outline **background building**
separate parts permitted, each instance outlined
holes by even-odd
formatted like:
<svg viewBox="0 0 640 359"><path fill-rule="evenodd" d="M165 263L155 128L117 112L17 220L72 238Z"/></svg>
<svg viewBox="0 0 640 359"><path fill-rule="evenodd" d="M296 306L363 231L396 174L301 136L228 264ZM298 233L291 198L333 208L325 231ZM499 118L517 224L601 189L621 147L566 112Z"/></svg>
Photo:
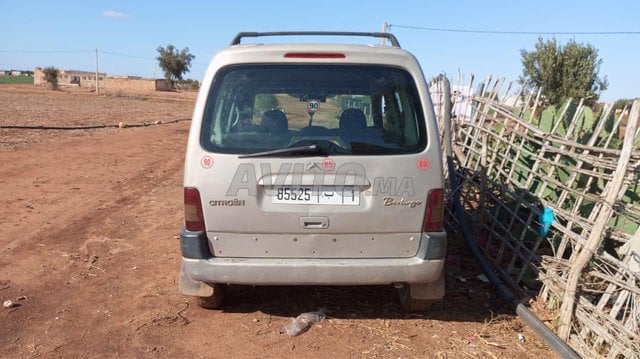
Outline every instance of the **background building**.
<svg viewBox="0 0 640 359"><path fill-rule="evenodd" d="M108 92L138 92L161 91L172 91L171 84L163 79L149 79L133 76L108 76L104 73L98 72L98 78L99 88ZM95 89L96 85L96 72L59 69L58 81L58 85L62 87L68 86L73 86L90 89ZM34 71L34 85L41 86L46 85L42 68L36 67Z"/></svg>

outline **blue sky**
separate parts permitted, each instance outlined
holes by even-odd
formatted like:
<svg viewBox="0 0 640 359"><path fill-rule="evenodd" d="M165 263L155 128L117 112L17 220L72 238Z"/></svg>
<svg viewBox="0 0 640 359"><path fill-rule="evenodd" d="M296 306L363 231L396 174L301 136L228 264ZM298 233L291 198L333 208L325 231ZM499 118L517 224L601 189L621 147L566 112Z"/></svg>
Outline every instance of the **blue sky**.
<svg viewBox="0 0 640 359"><path fill-rule="evenodd" d="M607 2L590 0L578 1L547 0L527 1L460 0L456 1L313 1L153 1L79 0L63 1L3 0L0 27L0 69L31 69L36 66L50 66L82 70L95 70L95 48L99 50L100 70L112 75L162 76L155 60L157 46L171 44L180 48L188 47L196 57L187 78L201 79L209 61L216 51L227 46L234 34L243 31L325 30L336 31L380 31L385 21L392 25L391 32L395 34L404 48L414 53L419 60L427 77L444 72L455 79L459 70L467 76L472 73L479 79L491 75L516 81L521 72L520 49L531 50L539 36L442 32L404 28L400 26L476 30L556 32L640 31L640 2L629 0ZM640 34L620 35L575 35L556 35L561 44L571 39L594 45L603 60L599 74L608 76L610 86L600 99L607 101L640 96Z"/></svg>

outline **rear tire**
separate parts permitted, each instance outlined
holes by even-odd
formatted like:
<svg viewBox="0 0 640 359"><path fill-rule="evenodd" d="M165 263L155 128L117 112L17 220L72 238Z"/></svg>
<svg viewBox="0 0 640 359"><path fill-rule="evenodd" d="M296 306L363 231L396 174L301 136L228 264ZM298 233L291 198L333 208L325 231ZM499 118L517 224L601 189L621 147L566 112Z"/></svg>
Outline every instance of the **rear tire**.
<svg viewBox="0 0 640 359"><path fill-rule="evenodd" d="M215 283L213 284L207 284L213 288L213 292L210 296L202 297L197 297L197 303L199 307L207 309L217 309L223 304L225 297L227 286L228 285Z"/></svg>
<svg viewBox="0 0 640 359"><path fill-rule="evenodd" d="M425 299L419 299L411 297L410 290L410 285L406 284L401 288L399 290L399 297L401 305L407 310L413 312L420 312L428 310L433 304L435 300Z"/></svg>

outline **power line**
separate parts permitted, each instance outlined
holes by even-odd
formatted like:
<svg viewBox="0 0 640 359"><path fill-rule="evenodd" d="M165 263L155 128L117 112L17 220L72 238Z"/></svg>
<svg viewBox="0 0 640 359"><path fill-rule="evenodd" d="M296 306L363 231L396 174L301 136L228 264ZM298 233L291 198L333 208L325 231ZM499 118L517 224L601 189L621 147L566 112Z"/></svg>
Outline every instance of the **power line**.
<svg viewBox="0 0 640 359"><path fill-rule="evenodd" d="M640 31L552 31L544 31L540 32L532 31L512 31L490 30L464 29L438 28L425 27L402 25L390 24L389 28L395 27L400 28L419 30L439 32L467 33L486 34L520 35L640 35Z"/></svg>
<svg viewBox="0 0 640 359"><path fill-rule="evenodd" d="M94 50L0 50L0 53L25 53L30 54L28 53L39 54L45 54L60 53L64 54L71 53L85 53L94 52Z"/></svg>
<svg viewBox="0 0 640 359"><path fill-rule="evenodd" d="M62 54L85 53L93 53L97 50L92 50L0 50L0 53L9 53L32 54ZM102 51L102 49L99 53L114 56L146 60L151 61L157 61L157 58L148 57L140 56L108 51ZM192 62L191 65L202 66L207 66L209 63L197 62Z"/></svg>
<svg viewBox="0 0 640 359"><path fill-rule="evenodd" d="M0 50L0 53L14 53L37 54L45 54L58 53L62 54L81 53L92 53L96 51L94 50L34 50ZM101 51L101 53L110 55L123 57L143 59L148 60L157 60L154 58L146 57L126 54L114 52L105 51Z"/></svg>
<svg viewBox="0 0 640 359"><path fill-rule="evenodd" d="M151 60L155 61L158 59L147 57L139 56L135 55L131 55L113 52L105 51L101 51L102 54L106 54L116 56L131 58L143 59L147 60Z"/></svg>

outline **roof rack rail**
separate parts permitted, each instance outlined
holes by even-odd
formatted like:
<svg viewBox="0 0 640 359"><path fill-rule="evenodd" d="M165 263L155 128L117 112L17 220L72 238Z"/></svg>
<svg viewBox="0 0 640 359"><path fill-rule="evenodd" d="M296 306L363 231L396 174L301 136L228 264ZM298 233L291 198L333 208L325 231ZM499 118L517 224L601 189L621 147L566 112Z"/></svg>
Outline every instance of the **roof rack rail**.
<svg viewBox="0 0 640 359"><path fill-rule="evenodd" d="M370 32L342 32L320 31L285 31L281 32L240 32L235 36L229 46L237 45L241 43L241 39L245 37L279 36L364 36L388 39L394 47L400 48L400 45L396 37L392 33Z"/></svg>

